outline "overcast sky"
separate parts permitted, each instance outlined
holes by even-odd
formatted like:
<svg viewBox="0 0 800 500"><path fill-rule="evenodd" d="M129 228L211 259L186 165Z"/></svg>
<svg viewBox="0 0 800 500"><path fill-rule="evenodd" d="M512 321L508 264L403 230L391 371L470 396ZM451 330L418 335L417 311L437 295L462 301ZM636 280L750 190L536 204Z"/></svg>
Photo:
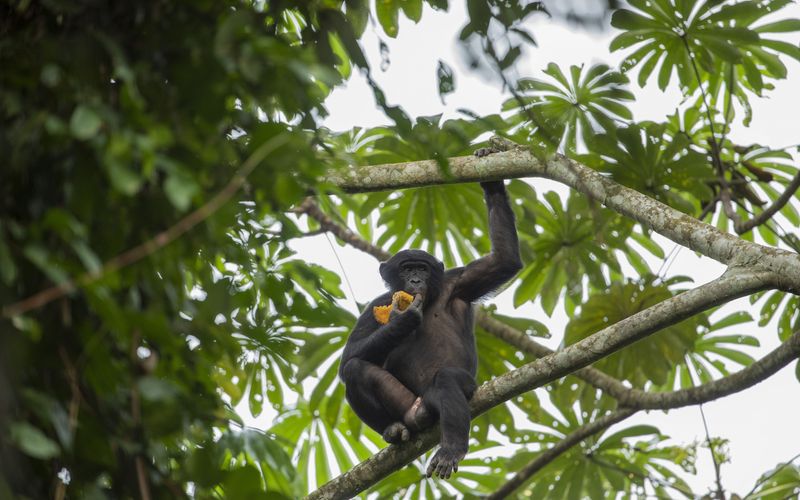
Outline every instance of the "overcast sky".
<svg viewBox="0 0 800 500"><path fill-rule="evenodd" d="M415 25L401 16L398 40L389 39L377 26L369 26L363 44L372 65L374 76L384 90L390 104L401 105L411 117L441 113L458 118L457 109L466 108L481 114L497 113L505 99L498 81L466 72L459 53L457 34L464 22L463 4L452 1L453 7L450 13L437 13L426 6L420 25ZM743 495L751 489L760 474L800 452L800 433L796 431L800 416L800 389L791 365L753 389L703 406L711 435L729 439L732 462L722 467L722 484L728 491ZM526 52L517 65L518 76L541 76L541 70L551 61L563 67L603 62L615 67L625 54L607 52L613 31L585 30L541 17L529 25L540 46ZM800 108L800 64L783 57L789 69L789 79L778 83L767 99L751 100L754 118L750 127L735 126L730 138L742 144L759 143L779 147L800 142L797 119ZM355 312L355 301L366 302L383 291L383 284L378 275L377 262L354 249L329 244L323 236L303 240L294 246L303 257L340 273L339 256L352 289L344 285L348 299L345 305ZM388 123L385 115L375 107L372 95L361 76L354 74L347 86L334 92L326 103L330 114L325 124L333 130L345 130L355 126L368 127ZM678 445L704 440L705 435L698 407L691 407L668 413L658 412L637 415L618 426L644 423L656 425ZM677 256L669 268L669 275L689 275L697 285L718 277L725 269L720 264L684 249L673 251L675 244L662 238L659 242L666 252ZM631 105L636 120L661 120L681 103L681 96L675 87L663 93L653 83L646 88L632 87L638 101ZM547 325L554 337L547 343L554 348L561 342L566 320L560 305L549 319L539 306L529 304L515 310L512 305L512 292L508 291L493 299L503 313L534 317ZM714 475L708 450L701 448L698 452L698 476L689 478L689 484L700 494L713 487ZM436 69L439 58L455 69L457 90L442 105L437 92ZM757 358L778 345L775 324L761 329L752 324L725 333L749 333L758 337L763 347L748 352ZM379 38L389 45L390 66L383 72L380 68ZM744 309L756 317L758 313L745 298L726 306L726 313ZM538 194L553 189L563 193L564 188L548 181L532 180ZM268 427L270 416L250 421L260 427ZM800 18L800 8L793 6L786 13ZM651 267L656 271L663 262L650 258Z"/></svg>

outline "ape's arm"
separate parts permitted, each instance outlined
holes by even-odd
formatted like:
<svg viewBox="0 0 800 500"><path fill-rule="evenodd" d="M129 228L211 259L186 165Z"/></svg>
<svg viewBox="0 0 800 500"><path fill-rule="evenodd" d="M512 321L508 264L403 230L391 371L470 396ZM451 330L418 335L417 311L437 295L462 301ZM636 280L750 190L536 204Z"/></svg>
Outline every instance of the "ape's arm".
<svg viewBox="0 0 800 500"><path fill-rule="evenodd" d="M469 302L477 300L495 290L509 280L521 269L522 265L519 250L519 246L514 217L504 185L502 181L480 183L485 195L488 212L490 237L492 249L490 254L474 261L463 268L457 276L454 291L454 296Z"/></svg>
<svg viewBox="0 0 800 500"><path fill-rule="evenodd" d="M352 359L359 359L370 362L379 366L383 364L390 352L402 342L421 322L421 315L411 311L391 316L389 323L382 325L374 318L373 307L377 305L382 305L387 302L386 298L380 297L368 305L359 318L347 341L342 356L339 372L341 376L344 366Z"/></svg>

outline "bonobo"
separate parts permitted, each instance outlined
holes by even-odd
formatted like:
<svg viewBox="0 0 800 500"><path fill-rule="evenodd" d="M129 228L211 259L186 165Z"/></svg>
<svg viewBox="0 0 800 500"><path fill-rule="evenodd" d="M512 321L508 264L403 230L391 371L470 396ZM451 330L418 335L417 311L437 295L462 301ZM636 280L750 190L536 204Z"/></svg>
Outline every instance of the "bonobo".
<svg viewBox="0 0 800 500"><path fill-rule="evenodd" d="M429 478L433 473L446 480L455 471L468 450L470 415L468 403L476 388L475 378L477 363L472 303L491 293L512 278L522 267L514 218L503 181L482 183L488 211L492 252L465 266L445 271L442 263L427 252L419 250L403 250L380 265L380 274L391 290L372 301L361 315L344 348L339 373L346 387L346 398L357 415L389 443L409 440L411 433L430 425L438 418L441 426L441 446L426 470ZM415 298L402 312L395 300L387 322L383 324L378 320L374 308L391 304L393 293L404 290Z"/></svg>

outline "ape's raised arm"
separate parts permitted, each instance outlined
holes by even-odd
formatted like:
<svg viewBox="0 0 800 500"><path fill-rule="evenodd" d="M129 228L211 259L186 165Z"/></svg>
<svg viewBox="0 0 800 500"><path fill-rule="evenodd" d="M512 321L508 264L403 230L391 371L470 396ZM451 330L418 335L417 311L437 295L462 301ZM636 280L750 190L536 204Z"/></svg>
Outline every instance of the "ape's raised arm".
<svg viewBox="0 0 800 500"><path fill-rule="evenodd" d="M515 220L504 185L502 181L480 183L485 195L488 212L490 240L492 248L490 254L474 261L463 268L457 276L453 296L468 302L473 302L492 292L512 278L522 267L519 251L519 244L515 224Z"/></svg>

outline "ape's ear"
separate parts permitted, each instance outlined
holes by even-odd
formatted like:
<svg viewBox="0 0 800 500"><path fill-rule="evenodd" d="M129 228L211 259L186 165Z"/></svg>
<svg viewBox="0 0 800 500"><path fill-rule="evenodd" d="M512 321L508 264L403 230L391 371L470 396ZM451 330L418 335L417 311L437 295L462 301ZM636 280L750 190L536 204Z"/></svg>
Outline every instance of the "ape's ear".
<svg viewBox="0 0 800 500"><path fill-rule="evenodd" d="M387 276L385 274L388 270L388 266L386 262L381 262L379 266L379 272L381 276L384 280L387 280Z"/></svg>

